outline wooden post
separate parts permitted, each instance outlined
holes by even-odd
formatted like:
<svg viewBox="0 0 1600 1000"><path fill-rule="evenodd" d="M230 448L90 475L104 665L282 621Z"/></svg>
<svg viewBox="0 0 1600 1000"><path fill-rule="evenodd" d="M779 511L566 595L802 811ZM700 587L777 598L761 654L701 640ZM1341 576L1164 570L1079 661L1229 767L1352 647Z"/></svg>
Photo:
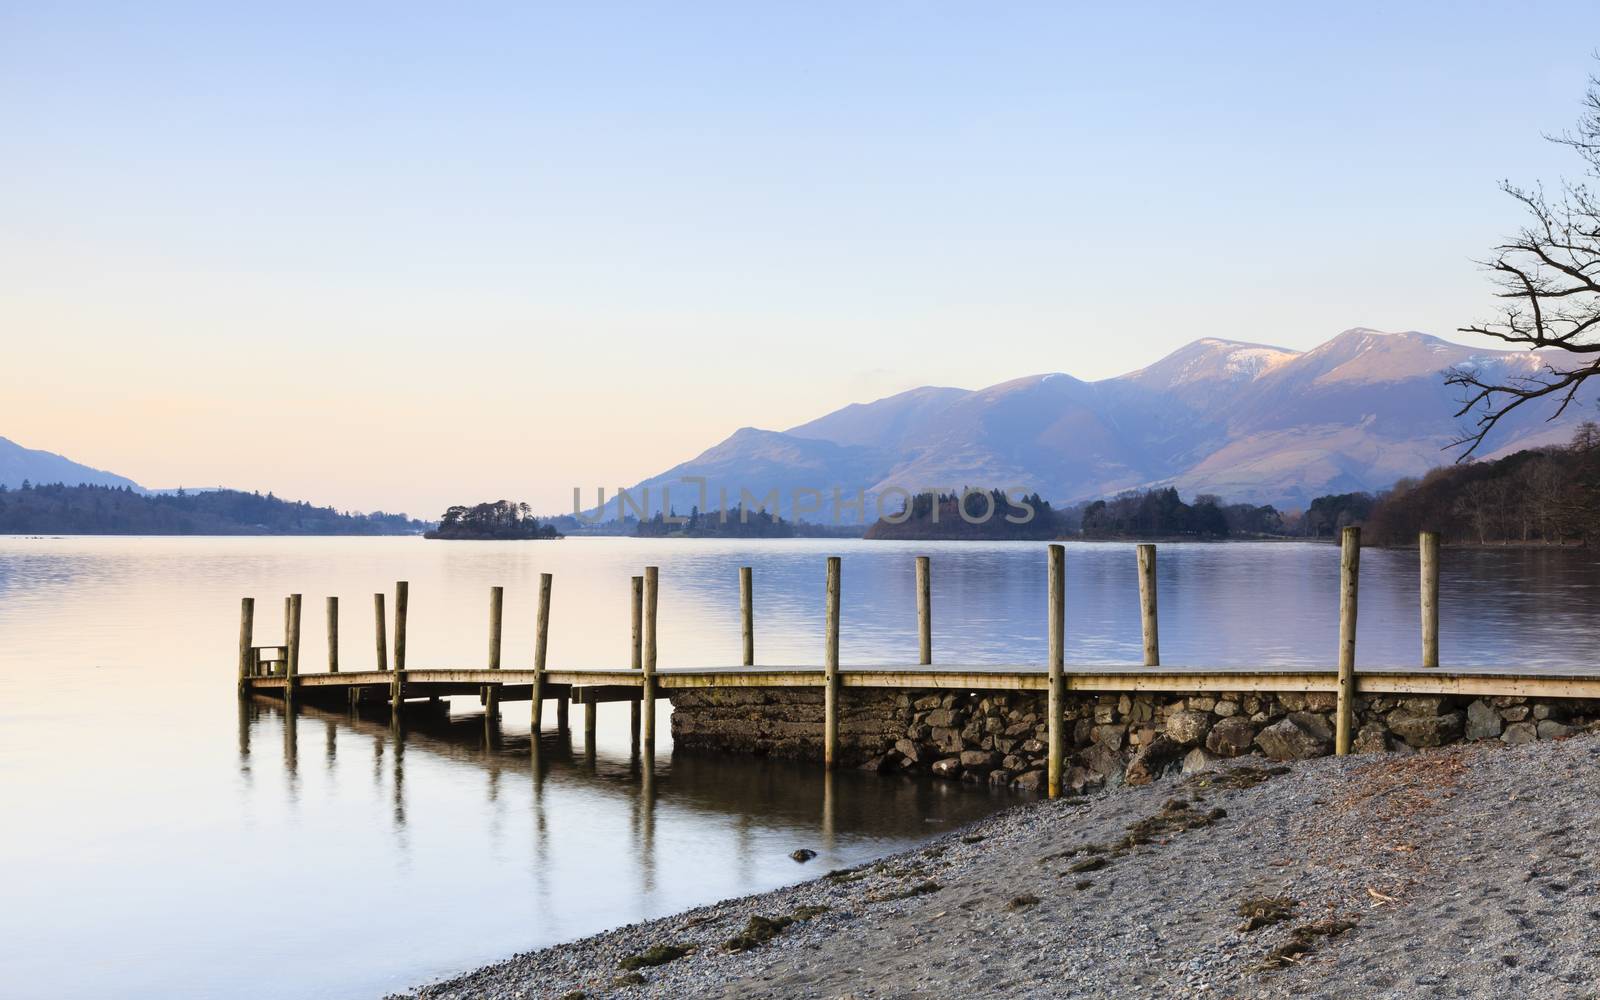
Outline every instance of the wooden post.
<svg viewBox="0 0 1600 1000"><path fill-rule="evenodd" d="M823 750L825 768L832 770L836 765L838 752L839 645L841 566L840 557L828 557L826 573L825 617L824 697L825 709Z"/></svg>
<svg viewBox="0 0 1600 1000"><path fill-rule="evenodd" d="M1340 590L1338 672L1336 714L1336 754L1345 755L1350 751L1354 718L1355 674L1355 656L1360 545L1360 527L1348 526L1343 529L1341 540L1341 585Z"/></svg>
<svg viewBox="0 0 1600 1000"><path fill-rule="evenodd" d="M1157 557L1155 544L1139 544L1137 548L1142 624L1144 666L1156 666L1160 665L1158 627L1157 579Z"/></svg>
<svg viewBox="0 0 1600 1000"><path fill-rule="evenodd" d="M299 672L299 660L301 624L302 594L292 594L289 599L289 616L286 625L286 636L287 654L286 674L290 679L285 691L292 691Z"/></svg>
<svg viewBox="0 0 1600 1000"><path fill-rule="evenodd" d="M919 663L923 665L932 665L931 607L931 564L929 556L918 556L915 560L919 643Z"/></svg>
<svg viewBox="0 0 1600 1000"><path fill-rule="evenodd" d="M393 710L397 712L403 707L407 617L408 607L408 581L397 581L395 585L394 628L393 654L394 666L391 684L391 705Z"/></svg>
<svg viewBox="0 0 1600 1000"><path fill-rule="evenodd" d="M385 608L385 595L380 592L374 594L374 598L377 669L381 672L385 672L389 669L387 647L387 626Z"/></svg>
<svg viewBox="0 0 1600 1000"><path fill-rule="evenodd" d="M339 672L338 649L339 644L338 633L338 617L339 597L330 595L326 600L327 636L328 641L329 673Z"/></svg>
<svg viewBox="0 0 1600 1000"><path fill-rule="evenodd" d="M287 673L288 667L287 659L291 642L291 623L293 612L293 596L286 595L284 599L284 633L283 644L284 659L274 665L271 669L277 673Z"/></svg>
<svg viewBox="0 0 1600 1000"><path fill-rule="evenodd" d="M497 670L501 669L502 627L502 617L504 588L500 586L492 586L490 593L490 615L489 628L488 669ZM497 684L486 685L484 704L486 716L493 716L498 713L500 688Z"/></svg>
<svg viewBox="0 0 1600 1000"><path fill-rule="evenodd" d="M241 610L239 640L238 680L240 693L247 689L247 680L254 672L253 624L254 614L254 598L244 597L241 601Z"/></svg>
<svg viewBox="0 0 1600 1000"><path fill-rule="evenodd" d="M569 695L570 688L556 694L557 724L558 732L570 736Z"/></svg>
<svg viewBox="0 0 1600 1000"><path fill-rule="evenodd" d="M642 674L643 669L642 646L643 598L643 576L633 576L631 580L631 669ZM630 701L631 744L636 750L640 744L642 711L640 700Z"/></svg>
<svg viewBox="0 0 1600 1000"><path fill-rule="evenodd" d="M1051 799L1061 794L1064 757L1064 634L1065 590L1064 585L1065 551L1061 544L1051 544L1048 548L1048 734L1047 793Z"/></svg>
<svg viewBox="0 0 1600 1000"><path fill-rule="evenodd" d="M655 677L657 658L658 567L648 566L644 570L642 600L643 605L642 654L642 696L641 701L642 745L653 751L655 734Z"/></svg>
<svg viewBox="0 0 1600 1000"><path fill-rule="evenodd" d="M1430 531L1422 531L1419 537L1420 584L1421 594L1420 602L1422 643L1422 667L1427 668L1439 668L1439 610L1438 606L1440 573L1439 562L1439 533Z"/></svg>
<svg viewBox="0 0 1600 1000"><path fill-rule="evenodd" d="M739 570L743 666L754 666L753 607L753 590L752 567L743 565Z"/></svg>
<svg viewBox="0 0 1600 1000"><path fill-rule="evenodd" d="M585 747L587 755L592 757L596 751L597 711L597 705L593 700L585 701L584 710Z"/></svg>
<svg viewBox="0 0 1600 1000"><path fill-rule="evenodd" d="M536 751L542 723L543 685L545 672L550 613L551 594L553 578L548 572L540 575L540 584L536 620L536 636L534 666L534 678L532 684L531 728L533 745Z"/></svg>

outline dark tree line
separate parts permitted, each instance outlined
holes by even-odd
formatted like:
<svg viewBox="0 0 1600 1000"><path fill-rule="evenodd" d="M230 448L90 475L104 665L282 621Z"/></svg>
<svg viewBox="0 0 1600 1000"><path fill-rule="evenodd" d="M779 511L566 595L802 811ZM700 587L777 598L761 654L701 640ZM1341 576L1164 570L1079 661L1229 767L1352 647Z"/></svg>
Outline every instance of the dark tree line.
<svg viewBox="0 0 1600 1000"><path fill-rule="evenodd" d="M1436 469L1419 479L1403 480L1373 501L1364 536L1376 545L1412 544L1421 530L1439 531L1445 541L1463 544L1532 543L1592 545L1600 535L1600 426L1587 422L1579 427L1570 446L1521 451L1493 462L1481 462Z"/></svg>
<svg viewBox="0 0 1600 1000"><path fill-rule="evenodd" d="M482 503L469 507L461 505L450 506L444 514L437 529L427 532L426 537L430 539L461 540L510 540L551 539L563 537L553 526L541 523L532 513L528 504L500 500Z"/></svg>
<svg viewBox="0 0 1600 1000"><path fill-rule="evenodd" d="M1002 490L968 490L961 493L920 493L913 497L890 519L881 518L869 527L865 537L872 539L918 540L1040 540L1058 537L1064 531L1057 513L1038 493L1012 498Z"/></svg>
<svg viewBox="0 0 1600 1000"><path fill-rule="evenodd" d="M0 485L0 534L299 535L386 535L419 533L427 526L402 514L340 512L333 508L283 500L272 495L229 490L142 495L127 487L52 484L38 485L25 482L16 490Z"/></svg>
<svg viewBox="0 0 1600 1000"><path fill-rule="evenodd" d="M741 505L736 505L725 512L701 512L696 505L687 516L678 515L675 509L671 512L672 522L659 510L650 518L638 522L636 534L640 537L769 538L788 538L797 535L796 525L762 508L746 512Z"/></svg>
<svg viewBox="0 0 1600 1000"><path fill-rule="evenodd" d="M1109 500L1098 500L1083 506L1079 520L1080 533L1087 538L1140 538L1189 537L1214 539L1284 534L1285 526L1281 515L1274 507L1226 503L1214 494L1199 494L1192 504L1184 503L1175 488L1166 487L1143 491L1128 491Z"/></svg>
<svg viewBox="0 0 1600 1000"><path fill-rule="evenodd" d="M1300 519L1298 534L1313 538L1338 537L1344 527L1363 523L1369 518L1376 502L1374 495L1366 492L1353 492L1344 494L1326 495L1314 499Z"/></svg>

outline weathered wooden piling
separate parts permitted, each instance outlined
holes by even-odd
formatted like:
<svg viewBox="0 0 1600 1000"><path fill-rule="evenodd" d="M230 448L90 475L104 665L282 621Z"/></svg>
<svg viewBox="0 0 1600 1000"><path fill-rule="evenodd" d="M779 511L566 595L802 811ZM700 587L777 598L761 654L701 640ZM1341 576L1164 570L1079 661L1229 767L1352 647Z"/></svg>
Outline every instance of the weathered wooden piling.
<svg viewBox="0 0 1600 1000"><path fill-rule="evenodd" d="M395 585L393 657L394 661L391 683L391 707L397 714L403 706L406 653L406 636L408 605L408 581L397 581Z"/></svg>
<svg viewBox="0 0 1600 1000"><path fill-rule="evenodd" d="M329 673L339 673L339 635L338 618L339 598L335 596L327 596L326 602L327 638L328 645Z"/></svg>
<svg viewBox="0 0 1600 1000"><path fill-rule="evenodd" d="M1064 758L1064 722L1065 680L1064 675L1065 549L1060 543L1048 546L1048 691L1047 704L1048 722L1047 793L1051 799L1061 794Z"/></svg>
<svg viewBox="0 0 1600 1000"><path fill-rule="evenodd" d="M835 767L838 753L839 679L839 644L841 561L839 557L828 557L826 572L825 615L824 704L824 765L828 770Z"/></svg>
<svg viewBox="0 0 1600 1000"><path fill-rule="evenodd" d="M1139 544L1137 548L1144 662L1147 667L1160 665L1158 625L1157 588L1157 557L1155 544Z"/></svg>
<svg viewBox="0 0 1600 1000"><path fill-rule="evenodd" d="M747 666L754 666L753 595L752 566L742 566L739 571L740 591L742 649L742 665Z"/></svg>
<svg viewBox="0 0 1600 1000"><path fill-rule="evenodd" d="M285 671L290 680L286 691L292 691L299 671L299 663L301 628L302 594L292 594L289 598L285 643L287 647Z"/></svg>
<svg viewBox="0 0 1600 1000"><path fill-rule="evenodd" d="M643 610L643 576L633 576L631 580L631 669L642 674L643 668L642 645ZM630 730L632 746L637 749L641 740L642 699L630 702Z"/></svg>
<svg viewBox="0 0 1600 1000"><path fill-rule="evenodd" d="M534 663L534 676L531 687L531 725L532 741L536 750L542 723L543 687L546 668L551 597L553 578L549 573L541 573L536 619L536 629Z"/></svg>
<svg viewBox="0 0 1600 1000"><path fill-rule="evenodd" d="M1355 673L1355 657L1360 546L1360 527L1346 526L1341 535L1341 577L1339 615L1339 637L1335 748L1338 755L1348 754L1351 746L1356 688Z"/></svg>
<svg viewBox="0 0 1600 1000"><path fill-rule="evenodd" d="M494 586L490 589L488 669L495 670L501 669L502 630L502 618L504 591L503 586ZM490 716L497 714L499 707L499 685L491 684L485 686L484 698L485 712Z"/></svg>
<svg viewBox="0 0 1600 1000"><path fill-rule="evenodd" d="M642 676L642 695L641 702L642 724L642 745L653 752L655 735L656 713L655 701L656 693L658 576L658 567L648 566L644 569L643 585Z"/></svg>
<svg viewBox="0 0 1600 1000"><path fill-rule="evenodd" d="M249 597L241 598L238 669L239 685L241 693L247 688L246 679L253 674L255 655L253 641L254 599Z"/></svg>
<svg viewBox="0 0 1600 1000"><path fill-rule="evenodd" d="M584 735L586 752L592 757L596 750L597 716L597 703L593 701L584 701Z"/></svg>
<svg viewBox="0 0 1600 1000"><path fill-rule="evenodd" d="M931 562L929 556L917 556L915 562L919 647L919 664L930 665L932 660Z"/></svg>
<svg viewBox="0 0 1600 1000"><path fill-rule="evenodd" d="M1422 667L1431 669L1439 667L1439 610L1438 606L1440 573L1439 564L1439 533L1430 531L1422 531L1419 536L1420 592L1420 606L1422 649Z"/></svg>
<svg viewBox="0 0 1600 1000"><path fill-rule="evenodd" d="M382 592L374 593L376 652L377 671L384 672L389 669L387 646L387 625L385 607L385 596Z"/></svg>

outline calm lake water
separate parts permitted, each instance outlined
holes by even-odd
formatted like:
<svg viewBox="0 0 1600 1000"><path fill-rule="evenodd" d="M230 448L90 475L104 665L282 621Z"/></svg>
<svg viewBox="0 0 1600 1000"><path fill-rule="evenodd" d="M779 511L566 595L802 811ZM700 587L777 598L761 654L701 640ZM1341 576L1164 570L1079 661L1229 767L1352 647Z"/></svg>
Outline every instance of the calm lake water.
<svg viewBox="0 0 1600 1000"><path fill-rule="evenodd" d="M9 997L371 997L527 949L736 894L758 891L896 850L1018 800L987 789L843 771L827 782L815 766L672 754L664 700L653 769L631 755L627 705L602 705L597 747L556 734L551 710L535 769L524 702L511 703L491 732L475 699L456 699L447 715L410 720L399 742L381 712L364 718L306 708L289 724L274 702L240 703L234 692L238 597L257 597L257 642L281 634L282 595L304 593L304 669L324 663L323 595L341 596L344 668L372 662L371 593L410 580L410 666L481 665L485 654L488 586L506 586L505 665L530 662L537 573L555 573L550 665L627 665L630 576L649 562L661 566L660 666L738 662L738 565L755 566L758 661L781 664L820 663L824 556L844 555L842 658L846 664L915 659L913 556L934 556L935 661L1042 662L1045 654L1044 546L793 541L755 543L575 538L555 543L431 543L418 539L0 538L0 878L0 992ZM1194 665L1331 665L1336 645L1337 550L1324 544L1162 545L1160 563L1163 660ZM1535 550L1445 551L1441 592L1444 664L1600 671L1600 569L1592 552ZM1135 661L1140 654L1134 552L1129 544L1068 546L1068 662ZM1418 660L1415 552L1364 551L1358 663L1398 667ZM802 845L822 855L804 868L787 857Z"/></svg>

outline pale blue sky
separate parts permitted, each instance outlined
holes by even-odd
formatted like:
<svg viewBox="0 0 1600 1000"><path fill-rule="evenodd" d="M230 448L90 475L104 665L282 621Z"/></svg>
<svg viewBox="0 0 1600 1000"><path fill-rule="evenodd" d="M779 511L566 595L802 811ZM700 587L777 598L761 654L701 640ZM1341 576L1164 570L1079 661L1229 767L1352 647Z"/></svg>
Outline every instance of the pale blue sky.
<svg viewBox="0 0 1600 1000"><path fill-rule="evenodd" d="M559 508L575 484L616 486L678 462L744 424L784 428L839 405L930 382L973 387L1048 369L1099 378L1141 366L1201 335L1308 347L1352 325L1449 333L1484 314L1487 286L1470 262L1520 221L1495 181L1553 179L1574 164L1538 137L1572 123L1600 35L1592 3L1376 5L1008 4L338 5L10 4L0 14L0 433L159 485L220 482L364 508L386 505L430 514L449 501L512 496Z"/></svg>

